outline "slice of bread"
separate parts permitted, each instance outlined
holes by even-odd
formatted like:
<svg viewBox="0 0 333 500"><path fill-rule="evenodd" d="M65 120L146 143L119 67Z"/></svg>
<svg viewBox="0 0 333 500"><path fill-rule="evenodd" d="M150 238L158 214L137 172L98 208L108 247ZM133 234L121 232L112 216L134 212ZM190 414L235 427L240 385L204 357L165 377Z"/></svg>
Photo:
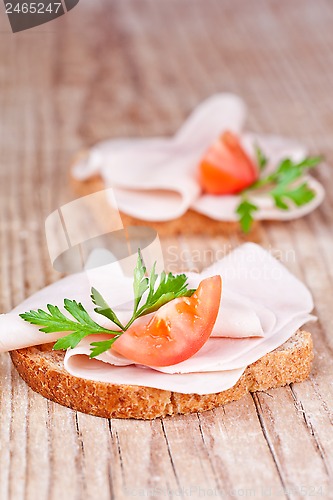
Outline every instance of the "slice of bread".
<svg viewBox="0 0 333 500"><path fill-rule="evenodd" d="M161 222L157 222L145 221L120 212L121 218L124 226L150 226L162 237L174 236L179 234L186 235L200 235L204 234L209 236L226 235L236 234L242 238L244 235L238 222L217 221L190 209L183 216L169 221ZM81 196L85 196L104 189L104 183L100 176L97 175L86 181L79 181L71 177L71 184L75 193ZM251 237L251 241L259 241L257 234L258 222L254 221L250 233ZM97 213L107 213L107 206L95 206L94 208Z"/></svg>
<svg viewBox="0 0 333 500"><path fill-rule="evenodd" d="M247 367L241 378L234 387L222 392L207 395L185 394L140 386L118 385L92 381L75 377L66 372L63 365L64 353L60 351L52 351L52 344L26 348L11 352L12 361L21 376L33 390L47 398L60 404L85 413L106 418L125 418L150 419L172 415L206 411L239 399L249 392L262 391L272 388L280 387L290 383L304 381L309 375L313 358L313 346L311 334L305 331L298 330L290 339L281 346Z"/></svg>

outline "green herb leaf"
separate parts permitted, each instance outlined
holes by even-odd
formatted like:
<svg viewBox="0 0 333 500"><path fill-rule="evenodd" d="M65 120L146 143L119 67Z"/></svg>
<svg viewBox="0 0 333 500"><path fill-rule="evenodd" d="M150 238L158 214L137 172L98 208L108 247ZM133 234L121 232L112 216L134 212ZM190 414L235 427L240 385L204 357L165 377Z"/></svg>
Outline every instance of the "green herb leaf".
<svg viewBox="0 0 333 500"><path fill-rule="evenodd" d="M283 200L284 197L290 200L297 206L301 206L306 204L313 200L315 196L315 192L310 188L306 182L298 186L293 188L283 187L277 188L271 193L277 207L286 210L290 208Z"/></svg>
<svg viewBox="0 0 333 500"><path fill-rule="evenodd" d="M108 318L122 330L124 330L124 327L118 318L116 314L107 303L99 292L93 287L92 286L91 293L91 298L93 302L97 307L93 310L96 312Z"/></svg>
<svg viewBox="0 0 333 500"><path fill-rule="evenodd" d="M300 167L304 169L314 168L315 167L323 161L323 157L321 156L316 156L312 157L308 157L303 160L298 164L299 166Z"/></svg>
<svg viewBox="0 0 333 500"><path fill-rule="evenodd" d="M90 356L88 357L93 358L109 350L112 346L112 345L119 336L119 335L109 340L93 342L90 345L92 346Z"/></svg>
<svg viewBox="0 0 333 500"><path fill-rule="evenodd" d="M53 350L66 350L70 348L72 349L76 347L83 338L88 335L92 333L91 332L87 334L84 332L80 331L76 331L68 335L57 340L53 347Z"/></svg>
<svg viewBox="0 0 333 500"><path fill-rule="evenodd" d="M138 253L138 257L136 266L134 270L134 280L133 284L134 296L134 314L137 310L140 302L144 293L148 290L149 286L149 280L146 276L146 268L143 261L141 251L139 248Z"/></svg>
<svg viewBox="0 0 333 500"><path fill-rule="evenodd" d="M267 165L268 161L268 158L266 157L261 149L257 143L255 146L255 151L257 164L261 172L264 170Z"/></svg>
<svg viewBox="0 0 333 500"><path fill-rule="evenodd" d="M171 273L166 274L165 271L161 273L158 285L155 291L155 286L158 277L155 272L155 266L154 264L148 283L149 293L145 302L140 308L136 307L131 318L125 328L126 331L138 317L143 316L156 311L163 305L178 297L185 296L191 296L194 292L194 290L188 290L187 286L187 278L185 274L178 275L174 275Z"/></svg>
<svg viewBox="0 0 333 500"><path fill-rule="evenodd" d="M90 334L110 334L110 339L92 343L93 348L89 357L95 357L109 349L118 337L125 332L137 318L155 311L168 302L178 297L192 295L195 290L188 290L187 277L183 274L176 276L171 273L167 274L163 272L159 279L156 270L156 262L152 267L149 278L145 276L146 269L139 249L134 276L133 288L134 294L134 305L132 317L126 326L122 325L116 314L96 289L92 287L91 294L92 302L96 305L95 312L106 317L119 327L121 331L110 330L100 326L91 318L85 308L74 300L64 299L64 308L74 319L69 318L62 313L57 306L47 305L48 312L40 309L20 314L20 317L29 323L42 326L40 330L45 333L64 332L71 332L70 334L58 339L53 348L58 349L75 348L81 340ZM145 303L140 306L144 293L149 290Z"/></svg>
<svg viewBox="0 0 333 500"><path fill-rule="evenodd" d="M297 206L305 205L315 198L315 193L311 188L306 181L299 184L307 170L316 166L322 161L322 157L317 156L315 157L309 157L297 163L290 158L286 158L281 161L274 172L260 178L242 192L242 200L236 209L243 232L248 232L251 228L253 221L253 213L259 209L254 203L249 200L247 196L257 191L260 192L264 189L267 194L273 198L276 207L282 210L289 210L291 205L287 203L288 200ZM267 163L267 159L258 146L255 145L258 165L262 173Z"/></svg>
<svg viewBox="0 0 333 500"><path fill-rule="evenodd" d="M94 322L82 305L74 300L64 299L64 307L76 321L69 319L61 312L57 306L47 305L48 312L41 310L27 312L19 315L22 319L32 324L44 326L39 330L44 333L67 332L72 332L71 334L59 339L54 346L54 349L62 349L73 348L85 337L94 333L107 333L113 335L117 333L102 327Z"/></svg>
<svg viewBox="0 0 333 500"><path fill-rule="evenodd" d="M289 207L282 199L281 195L276 194L272 194L273 199L276 207L282 210L288 210L289 208Z"/></svg>
<svg viewBox="0 0 333 500"><path fill-rule="evenodd" d="M149 282L149 292L147 300L149 302L152 298L154 294L155 285L157 280L158 276L155 271L156 267L156 262L155 262L151 270Z"/></svg>
<svg viewBox="0 0 333 500"><path fill-rule="evenodd" d="M171 273L167 274L163 272L161 275L159 283L156 291L151 291L145 304L140 308L138 312L140 316L148 314L157 310L163 305L176 298L183 296L191 296L195 290L187 290L187 277L184 273L176 276Z"/></svg>
<svg viewBox="0 0 333 500"><path fill-rule="evenodd" d="M236 209L236 212L239 216L239 221L244 232L247 233L249 232L252 226L254 218L253 217L254 212L258 211L258 207L246 199L243 199Z"/></svg>

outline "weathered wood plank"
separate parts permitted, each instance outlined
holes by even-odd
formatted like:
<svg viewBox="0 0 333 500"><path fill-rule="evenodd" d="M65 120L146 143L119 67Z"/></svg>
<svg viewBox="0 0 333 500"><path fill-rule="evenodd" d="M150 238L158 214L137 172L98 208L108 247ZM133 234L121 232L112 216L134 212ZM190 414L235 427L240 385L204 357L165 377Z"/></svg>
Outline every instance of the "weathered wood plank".
<svg viewBox="0 0 333 500"><path fill-rule="evenodd" d="M242 401L236 402L219 409L199 415L200 426L204 443L215 469L220 492L226 496L261 496L268 486L274 491L282 490L282 486L278 471L273 460L268 446L262 431L251 396L246 396Z"/></svg>
<svg viewBox="0 0 333 500"><path fill-rule="evenodd" d="M297 0L279 5L272 0L223 2L196 0L192 1L106 0L96 3L83 0L64 18L30 32L11 35L5 16L1 16L0 73L0 309L5 312L27 295L59 277L49 262L43 229L44 218L59 205L75 197L68 184L68 164L74 151L110 136L173 134L196 103L213 92L224 90L239 92L249 104L249 127L297 137L332 161L332 70L333 60L332 11L328 0ZM255 236L267 249L274 251L313 291L320 323L310 327L314 333L316 360L310 381L258 395L199 416L169 418L152 422L108 421L79 414L48 402L30 391L13 370L7 355L0 355L0 499L32 499L127 498L134 493L156 493L177 492L193 486L192 496L209 491L224 492L226 497L246 491L263 496L275 491L291 498L300 498L299 487L322 486L325 499L330 497L329 482L332 477L332 339L332 199L330 167L323 167L318 175L330 191L323 207L305 220L289 224L260 224ZM200 269L240 242L238 238L221 236L211 241L200 238L163 241L165 260L170 270Z"/></svg>
<svg viewBox="0 0 333 500"><path fill-rule="evenodd" d="M175 472L167 441L164 434L162 421L158 419L151 422L140 421L112 420L110 424L110 435L112 443L112 451L115 461L109 463L111 477L116 497L122 498L148 495L149 492L164 492L170 489L176 491L178 486Z"/></svg>

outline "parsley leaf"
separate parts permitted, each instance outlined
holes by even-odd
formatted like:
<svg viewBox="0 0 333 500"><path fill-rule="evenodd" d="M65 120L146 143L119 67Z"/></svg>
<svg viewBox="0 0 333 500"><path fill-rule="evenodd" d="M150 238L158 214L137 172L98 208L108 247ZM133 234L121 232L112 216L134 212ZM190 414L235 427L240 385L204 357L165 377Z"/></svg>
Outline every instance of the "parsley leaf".
<svg viewBox="0 0 333 500"><path fill-rule="evenodd" d="M143 261L142 256L140 249L138 251L138 257L136 266L134 270L134 280L133 284L134 296L134 313L136 313L140 302L144 293L148 290L149 286L149 280L146 276L146 268ZM155 263L153 269L156 265Z"/></svg>
<svg viewBox="0 0 333 500"><path fill-rule="evenodd" d="M146 276L147 271L139 248L137 261L134 273L133 289L134 295L134 304L132 317L124 327L113 310L95 288L90 289L92 302L96 305L95 312L109 319L120 328L120 331L105 328L97 324L90 316L81 303L68 299L64 299L64 309L74 318L71 319L64 315L57 306L47 305L47 312L41 309L20 314L21 318L29 323L41 326L40 331L45 333L64 332L72 332L67 335L58 339L53 348L54 350L73 348L77 346L82 339L91 334L110 334L110 339L91 343L92 349L89 357L93 358L110 349L112 345L132 324L139 317L156 311L162 306L175 298L192 295L194 290L188 290L187 278L185 274L175 275L162 272L159 278L156 272L156 261L152 267L149 277ZM148 291L145 301L142 296Z"/></svg>
<svg viewBox="0 0 333 500"><path fill-rule="evenodd" d="M290 200L297 206L301 206L308 203L314 199L315 195L314 191L306 184L308 183L304 183L292 189L288 189L289 186L280 188L273 189L271 193L275 202L276 206L284 210L288 210L289 206L283 200L284 197Z"/></svg>
<svg viewBox="0 0 333 500"><path fill-rule="evenodd" d="M260 147L256 144L255 147L255 152L257 163L258 166L260 171L263 171L267 165L268 161L268 159L264 154Z"/></svg>
<svg viewBox="0 0 333 500"><path fill-rule="evenodd" d="M246 199L242 199L244 200L237 206L236 212L239 216L239 220L242 230L247 234L250 230L254 219L252 214L256 211L258 211L258 207Z"/></svg>
<svg viewBox="0 0 333 500"><path fill-rule="evenodd" d="M119 336L119 335L109 340L93 342L90 344L92 347L91 352L89 358L93 358L99 355L108 350L112 347L112 345Z"/></svg>
<svg viewBox="0 0 333 500"><path fill-rule="evenodd" d="M27 312L19 315L22 319L32 324L44 326L39 330L44 333L65 332L72 332L71 334L61 338L54 344L54 349L62 349L73 348L85 337L94 333L106 333L113 334L113 332L100 326L94 322L82 305L73 300L64 299L64 307L76 321L68 318L63 314L57 306L47 305L48 312L41 310Z"/></svg>
<svg viewBox="0 0 333 500"><path fill-rule="evenodd" d="M254 218L254 212L258 211L259 207L251 200L250 193L265 191L273 200L276 207L282 210L290 210L290 202L299 207L308 203L315 198L315 193L311 188L306 181L299 183L302 179L307 170L316 166L322 161L322 157L308 157L299 162L294 162L291 158L286 158L281 161L273 172L261 177L242 192L242 198L236 210L242 230L247 233L251 229ZM264 170L268 161L261 149L256 144L255 149L258 164L261 174Z"/></svg>
<svg viewBox="0 0 333 500"><path fill-rule="evenodd" d="M194 290L187 290L187 277L184 273L176 276L171 273L165 274L167 273L162 272L157 289L151 288L150 292L144 305L137 312L138 316L145 315L155 311L168 302L176 298L183 296L191 296L194 292Z"/></svg>
<svg viewBox="0 0 333 500"><path fill-rule="evenodd" d="M122 330L125 328L120 321L115 313L103 298L101 294L93 287L92 286L91 293L91 298L93 302L97 307L93 310L96 312L108 318Z"/></svg>
<svg viewBox="0 0 333 500"><path fill-rule="evenodd" d="M133 314L126 326L125 330L129 328L132 323L139 317L156 311L163 305L176 298L183 296L191 296L195 290L188 290L187 278L185 274L175 275L168 273L162 272L159 279L155 271L156 267L156 261L151 270L149 278L145 277L146 270L141 253L139 250L137 263L134 278L134 293L138 294L134 303L134 309ZM144 293L149 290L147 297L144 303L140 306ZM158 284L156 288L156 283Z"/></svg>

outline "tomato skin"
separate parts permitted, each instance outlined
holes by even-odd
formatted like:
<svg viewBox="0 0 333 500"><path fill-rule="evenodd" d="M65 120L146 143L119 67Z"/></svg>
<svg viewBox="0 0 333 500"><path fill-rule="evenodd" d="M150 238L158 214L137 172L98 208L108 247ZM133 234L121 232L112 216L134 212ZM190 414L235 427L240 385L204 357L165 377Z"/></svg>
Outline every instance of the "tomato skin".
<svg viewBox="0 0 333 500"><path fill-rule="evenodd" d="M213 276L202 281L197 289L191 297L183 297L175 299L161 307L147 323L147 318L141 317L113 343L112 349L127 358L139 364L150 366L167 366L176 364L191 357L206 343L213 329L219 309L222 289L222 281L220 276Z"/></svg>
<svg viewBox="0 0 333 500"><path fill-rule="evenodd" d="M236 135L229 131L225 131L220 137L218 141L209 148L199 166L199 175L201 186L206 193L218 195L225 195L238 193L253 183L258 177L258 172L256 167L242 147Z"/></svg>

